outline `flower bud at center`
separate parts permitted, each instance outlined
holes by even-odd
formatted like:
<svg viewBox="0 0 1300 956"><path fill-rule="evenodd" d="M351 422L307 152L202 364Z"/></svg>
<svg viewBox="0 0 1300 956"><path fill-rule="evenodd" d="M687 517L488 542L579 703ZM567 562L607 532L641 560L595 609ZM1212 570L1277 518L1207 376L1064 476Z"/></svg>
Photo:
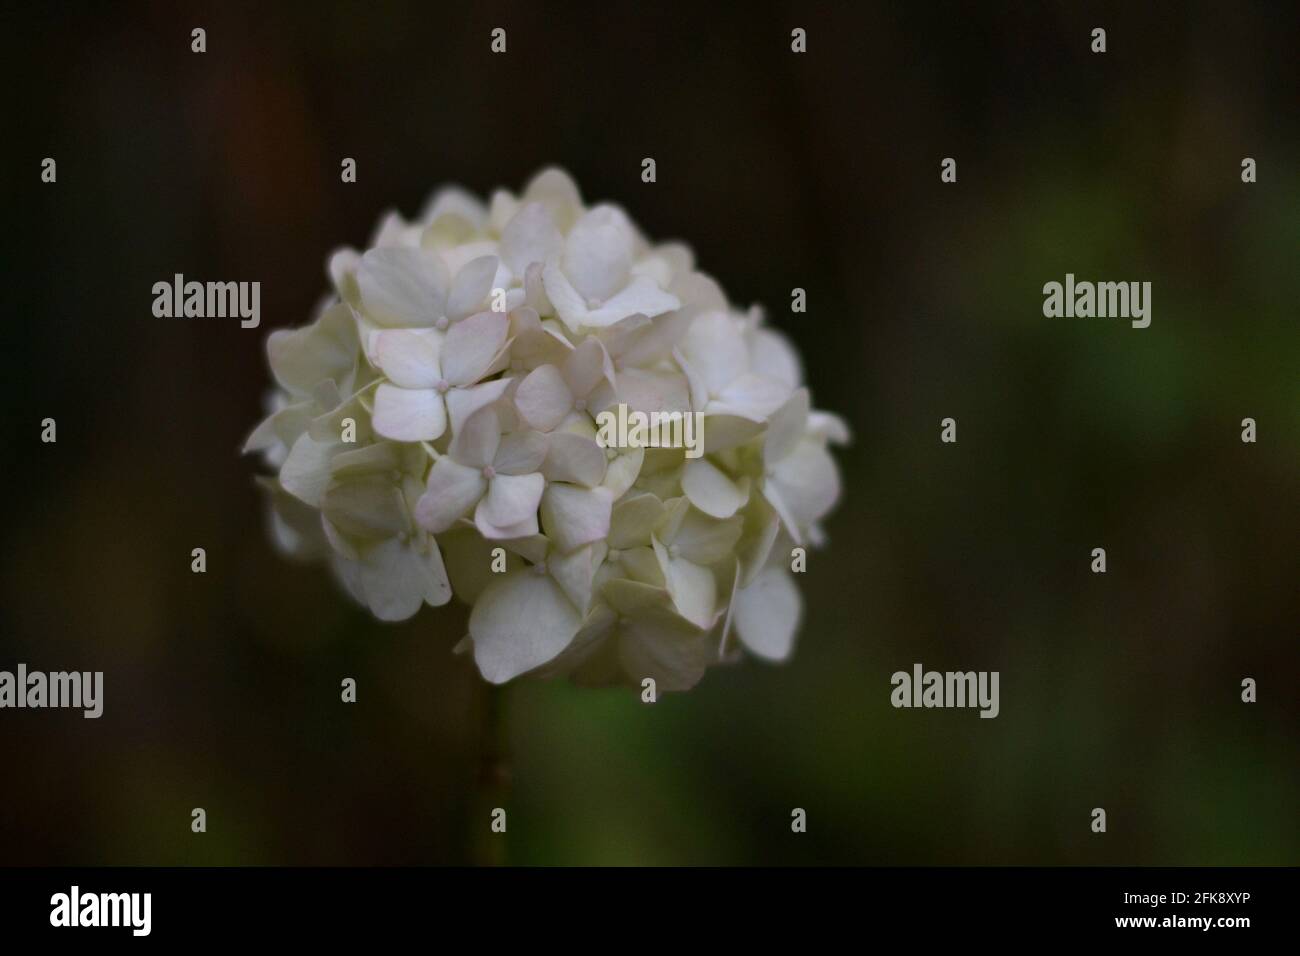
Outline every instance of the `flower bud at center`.
<svg viewBox="0 0 1300 956"><path fill-rule="evenodd" d="M482 470L482 475L485 480L492 480L495 476L496 472L492 465L487 465Z"/></svg>
<svg viewBox="0 0 1300 956"><path fill-rule="evenodd" d="M446 379L440 379L435 385L435 389L439 394L444 394L449 390L450 386Z"/></svg>

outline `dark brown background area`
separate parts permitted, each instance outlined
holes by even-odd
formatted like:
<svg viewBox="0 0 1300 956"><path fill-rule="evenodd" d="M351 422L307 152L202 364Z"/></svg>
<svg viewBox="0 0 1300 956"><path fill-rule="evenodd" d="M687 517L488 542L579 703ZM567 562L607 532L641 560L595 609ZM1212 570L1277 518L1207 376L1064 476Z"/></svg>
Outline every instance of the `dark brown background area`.
<svg viewBox="0 0 1300 956"><path fill-rule="evenodd" d="M6 267L3 545L0 549L0 668L104 670L105 714L0 711L0 863L399 863L467 861L486 823L472 799L480 679L451 651L464 620L449 608L386 627L348 604L323 569L288 564L271 551L243 443L269 386L264 335L309 319L332 248L363 245L384 209L414 215L436 185L518 189L542 165L567 167L588 199L620 202L651 237L685 239L738 305L761 302L802 351L816 403L844 414L856 439L841 456L847 493L802 581L808 611L792 663L715 669L694 692L645 707L630 693L581 691L562 683L512 686L509 859L527 863L1297 863L1297 719L1300 211L1296 11L1287 4L744 4L227 4L7 5ZM1001 716L891 709L889 675L920 661L928 668L1001 671ZM262 282L262 325L153 318L151 285L174 275ZM1041 286L1070 272L1082 279L1152 281L1153 325L1144 331L1117 320L1043 318ZM1109 574L1089 574L1089 551L1107 547ZM489 30L507 28L508 54L489 54ZM959 444L939 444L944 416L959 420ZM1109 53L1089 53L1091 27L1107 28ZM359 704L338 702L344 676L359 680ZM789 314L793 286L808 289L809 313ZM38 181L42 157L58 159L58 185ZM943 156L958 158L958 184L939 183ZM359 183L339 183L342 157L358 159ZM1258 159L1259 183L1240 183L1241 157ZM809 53L789 52L792 27L808 29ZM1242 677L1259 680L1259 703L1240 703ZM208 574L190 574L190 550L207 548ZM1244 416L1260 422L1257 445L1238 440ZM808 809L808 834L789 833L794 806ZM208 53L189 53L192 27L208 30ZM1109 833L1090 833L1089 811L1108 810ZM209 833L190 834L194 806L207 808ZM58 444L39 442L44 417L58 419ZM658 183L640 182L642 157L657 159Z"/></svg>

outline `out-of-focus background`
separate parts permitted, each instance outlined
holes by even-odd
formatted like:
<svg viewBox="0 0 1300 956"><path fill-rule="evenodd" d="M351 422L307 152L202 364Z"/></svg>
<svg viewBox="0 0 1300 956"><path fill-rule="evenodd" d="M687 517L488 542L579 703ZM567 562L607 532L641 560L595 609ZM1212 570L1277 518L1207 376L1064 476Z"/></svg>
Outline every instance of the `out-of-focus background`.
<svg viewBox="0 0 1300 956"><path fill-rule="evenodd" d="M0 863L300 864L469 862L487 822L473 796L481 680L452 650L465 621L451 608L385 626L349 604L323 569L285 563L268 544L252 459L237 454L269 387L264 335L308 320L334 247L364 244L385 209L414 215L436 185L518 189L544 164L567 167L589 199L620 202L650 237L686 239L736 303L758 302L801 349L816 403L849 419L856 441L840 456L847 492L801 582L807 611L793 661L714 669L695 691L643 706L634 694L543 683L510 687L506 704L513 767L506 858L529 864L924 863L1294 864L1300 858L1297 669L1300 435L1300 184L1296 13L1285 5L867 4L688 5L384 3L45 5L7 8L6 248L4 474L7 508L0 545L0 668L104 670L106 713L0 711ZM891 709L889 674L919 662L932 669L1001 671L1001 715ZM188 278L261 281L263 324L154 318L151 285L180 271ZM1043 318L1041 287L1065 277L1153 282L1153 322ZM957 418L959 444L940 444L939 421ZM1089 573L1091 548L1107 548L1109 573ZM940 183L940 159L958 159L958 184ZM38 181L43 157L57 158L57 186ZM807 289L808 314L790 314L791 288ZM357 705L339 703L340 680L358 680ZM207 809L208 833L190 833L190 808ZM342 157L358 160L358 183L339 182ZM190 550L207 548L208 573L190 573ZM507 55L488 52L495 26L507 28ZM808 54L790 53L792 28L808 30ZM1108 53L1089 52L1094 26L1108 29ZM206 28L208 53L190 53L190 29ZM42 418L57 419L57 445L39 442ZM1090 832L1091 808L1107 809L1108 833ZM808 833L790 833L793 807L807 809ZM1258 703L1239 700L1245 676L1259 680ZM1239 441L1245 416L1258 420L1258 443ZM1258 183L1240 182L1245 156L1258 160ZM640 182L645 156L657 159L658 182Z"/></svg>

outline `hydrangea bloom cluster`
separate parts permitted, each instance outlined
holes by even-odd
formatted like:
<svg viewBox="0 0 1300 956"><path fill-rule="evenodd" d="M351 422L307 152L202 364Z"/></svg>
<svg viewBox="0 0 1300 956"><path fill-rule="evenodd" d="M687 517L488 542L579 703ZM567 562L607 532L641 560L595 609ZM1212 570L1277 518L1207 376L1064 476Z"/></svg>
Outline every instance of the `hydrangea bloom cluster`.
<svg viewBox="0 0 1300 956"><path fill-rule="evenodd" d="M334 291L307 327L272 333L267 348L277 388L246 449L262 453L276 475L260 479L270 498L274 538L288 554L328 561L347 591L380 619L396 621L456 597L470 605L469 634L457 647L471 651L483 678L498 684L521 675L568 675L582 684L639 683L649 676L661 691L691 688L710 664L747 652L774 661L789 656L801 614L801 598L790 573L792 549L821 543L820 522L839 497L840 477L827 445L848 440L842 420L811 408L798 357L756 310L737 311L681 244L651 245L616 205L586 206L566 173L543 171L518 196L498 190L486 205L457 189L440 191L414 223L389 213L366 251L339 250L328 263ZM698 413L703 441L693 457L680 447L616 447L599 436L598 414L620 406L632 411Z"/></svg>

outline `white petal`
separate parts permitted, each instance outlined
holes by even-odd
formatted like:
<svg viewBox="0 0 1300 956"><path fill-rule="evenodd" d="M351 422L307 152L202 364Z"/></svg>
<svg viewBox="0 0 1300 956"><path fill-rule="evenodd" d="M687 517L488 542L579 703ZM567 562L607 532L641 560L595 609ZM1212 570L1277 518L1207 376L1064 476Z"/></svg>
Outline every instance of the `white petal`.
<svg viewBox="0 0 1300 956"><path fill-rule="evenodd" d="M324 491L330 479L330 464L333 457L347 447L337 443L322 443L312 440L309 435L303 434L293 444L280 471L280 483L287 492L307 504L318 508Z"/></svg>
<svg viewBox="0 0 1300 956"><path fill-rule="evenodd" d="M367 600L361 582L361 571L359 558L344 557L334 553L331 558L330 565L338 580L349 595L360 604L365 605Z"/></svg>
<svg viewBox="0 0 1300 956"><path fill-rule="evenodd" d="M665 505L663 518L661 524L656 530L657 535L661 541L674 541L691 509L689 501L682 496L667 498L660 496Z"/></svg>
<svg viewBox="0 0 1300 956"><path fill-rule="evenodd" d="M501 440L500 422L496 410L490 407L485 407L465 420L456 432L448 450L449 456L459 463L480 471L494 462Z"/></svg>
<svg viewBox="0 0 1300 956"><path fill-rule="evenodd" d="M593 487L601 483L606 476L607 462L605 453L595 440L584 435L561 431L551 433L548 450L543 468L544 475L551 481L562 481Z"/></svg>
<svg viewBox="0 0 1300 956"><path fill-rule="evenodd" d="M738 516L718 521L693 510L687 512L671 539L673 547L686 559L702 565L713 564L733 554L743 528L743 520Z"/></svg>
<svg viewBox="0 0 1300 956"><path fill-rule="evenodd" d="M672 614L655 609L651 609L628 620L619 630L619 656L624 672L638 685L647 677L653 678L659 692L688 690L696 685L715 658L712 644L705 633Z"/></svg>
<svg viewBox="0 0 1300 956"><path fill-rule="evenodd" d="M634 276L644 276L652 279L662 288L668 288L674 280L674 269L672 263L663 257L652 252L637 259L634 263L631 271Z"/></svg>
<svg viewBox="0 0 1300 956"><path fill-rule="evenodd" d="M488 255L473 259L457 273L451 285L446 307L446 314L449 319L454 320L462 319L477 311L487 299L497 275L498 261L497 257Z"/></svg>
<svg viewBox="0 0 1300 956"><path fill-rule="evenodd" d="M503 436L492 463L497 474L510 475L523 475L537 472L547 457L549 446L547 436L535 431L517 431Z"/></svg>
<svg viewBox="0 0 1300 956"><path fill-rule="evenodd" d="M638 479L645 457L645 450L640 448L621 450L612 460L608 460L603 486L610 490L616 500L626 493Z"/></svg>
<svg viewBox="0 0 1300 956"><path fill-rule="evenodd" d="M515 277L524 278L529 265L536 263L545 263L560 251L564 242L545 206L535 201L524 205L503 230L500 247L502 258Z"/></svg>
<svg viewBox="0 0 1300 956"><path fill-rule="evenodd" d="M425 582L421 579L418 566L409 561L402 553L400 543L394 538L380 544L360 563L359 584L367 606L378 619L388 621L401 621L413 616L420 608L424 599Z"/></svg>
<svg viewBox="0 0 1300 956"><path fill-rule="evenodd" d="M545 487L545 480L539 473L524 475L497 475L489 481L487 496L479 503L476 518L480 515L488 524L501 528L510 527L526 520L536 513Z"/></svg>
<svg viewBox="0 0 1300 956"><path fill-rule="evenodd" d="M532 427L544 431L550 431L560 424L572 409L574 398L559 369L552 365L542 365L528 374L519 385L515 393L515 404L524 420Z"/></svg>
<svg viewBox="0 0 1300 956"><path fill-rule="evenodd" d="M673 359L681 369L688 383L690 404L696 411L705 411L710 401L710 391L709 384L703 375L679 347L673 351Z"/></svg>
<svg viewBox="0 0 1300 956"><path fill-rule="evenodd" d="M353 450L341 452L332 459L331 466L331 474L335 481L379 474L389 474L402 469L402 449L409 446L389 441L382 441Z"/></svg>
<svg viewBox="0 0 1300 956"><path fill-rule="evenodd" d="M450 276L456 276L474 260L486 256L496 257L498 251L496 242L486 239L478 239L469 242L440 249L438 253Z"/></svg>
<svg viewBox="0 0 1300 956"><path fill-rule="evenodd" d="M628 405L630 411L641 411L648 415L655 412L691 411L691 399L687 379L683 375L673 372L665 372L636 369L625 369L617 374L617 399Z"/></svg>
<svg viewBox="0 0 1300 956"><path fill-rule="evenodd" d="M487 382L467 388L453 388L446 395L446 403L453 434L458 434L469 417L499 400L505 393L513 380L507 378Z"/></svg>
<svg viewBox="0 0 1300 956"><path fill-rule="evenodd" d="M673 614L674 608L671 599L664 588L651 586L643 583L624 579L612 579L603 586L602 596L619 615L629 618L634 618L655 610L663 610Z"/></svg>
<svg viewBox="0 0 1300 956"><path fill-rule="evenodd" d="M409 238L413 228L397 211L388 210L381 217L371 237L369 244L374 247L412 247Z"/></svg>
<svg viewBox="0 0 1300 956"><path fill-rule="evenodd" d="M406 544L418 553L423 564L426 578L425 602L434 607L441 606L449 602L452 596L450 581L437 542L430 536L424 536L422 540L414 538Z"/></svg>
<svg viewBox="0 0 1300 956"><path fill-rule="evenodd" d="M589 543L603 539L609 531L613 499L607 490L600 488L590 489L556 483L549 485L541 499L541 516L543 529L559 551L566 553Z"/></svg>
<svg viewBox="0 0 1300 956"><path fill-rule="evenodd" d="M656 496L649 494L640 494L623 499L613 508L609 538L609 546L614 549L623 550L648 544L654 529L663 517L665 510L663 502Z"/></svg>
<svg viewBox="0 0 1300 956"><path fill-rule="evenodd" d="M500 684L549 662L566 648L579 628L582 618L555 581L547 575L539 575L529 569L509 574L488 586L470 614L469 629L473 640L475 660L484 678L495 684Z"/></svg>
<svg viewBox="0 0 1300 956"><path fill-rule="evenodd" d="M518 309L528 307L528 298L527 291L520 287L508 287L511 280L505 267L501 266L494 284L494 289L504 289L505 293L504 300L504 309L497 309L510 314Z"/></svg>
<svg viewBox="0 0 1300 956"><path fill-rule="evenodd" d="M368 606L378 619L389 621L403 620L415 614L426 600L435 605L446 603L450 590L440 556L435 547L430 553L422 553L411 544L394 538L380 543L364 555L360 568L360 586Z"/></svg>
<svg viewBox="0 0 1300 956"><path fill-rule="evenodd" d="M446 412L442 396L432 389L406 389L385 382L376 389L372 422L375 433L397 441L431 441L441 436L446 429Z"/></svg>
<svg viewBox="0 0 1300 956"><path fill-rule="evenodd" d="M821 411L812 411L809 415L807 424L810 433L816 437L823 438L834 444L845 444L849 442L851 437L847 423L839 416L829 412Z"/></svg>
<svg viewBox="0 0 1300 956"><path fill-rule="evenodd" d="M822 518L834 505L840 495L840 477L833 458L824 446L812 439L800 443L796 450L777 464L772 471L769 480L778 486L781 498L789 509L791 516L802 527L810 526Z"/></svg>
<svg viewBox="0 0 1300 956"><path fill-rule="evenodd" d="M666 585L681 616L699 628L710 628L714 622L716 599L716 581L711 571L684 559L671 557L665 547L656 540L653 544Z"/></svg>
<svg viewBox="0 0 1300 956"><path fill-rule="evenodd" d="M559 366L572 348L562 333L557 333L553 327L558 324L549 320L546 324L539 320L533 308L525 306L511 312L511 326L510 353L512 360L518 360L520 368L530 370L545 364L551 364Z"/></svg>
<svg viewBox="0 0 1300 956"><path fill-rule="evenodd" d="M741 564L738 559L731 575L731 586L730 593L724 601L725 609L719 643L719 657L725 652L731 632L736 600L736 595L740 586Z"/></svg>
<svg viewBox="0 0 1300 956"><path fill-rule="evenodd" d="M682 342L681 349L695 372L699 374L710 392L717 393L741 376L749 371L748 353L743 337L741 324L725 312L711 312L699 316L692 324Z"/></svg>
<svg viewBox="0 0 1300 956"><path fill-rule="evenodd" d="M633 230L625 214L615 206L601 205L591 209L576 222L566 238L562 262L563 270L577 291L587 300L605 300L626 286L633 253Z"/></svg>
<svg viewBox="0 0 1300 956"><path fill-rule="evenodd" d="M697 271L688 271L677 277L671 289L683 302L683 311L687 312L692 318L709 312L726 311L729 307L725 294L717 282L712 277Z"/></svg>
<svg viewBox="0 0 1300 956"><path fill-rule="evenodd" d="M659 588L666 588L666 582L653 547L645 546L624 550L618 563L627 579Z"/></svg>
<svg viewBox="0 0 1300 956"><path fill-rule="evenodd" d="M468 514L482 498L487 489L487 483L479 470L462 465L445 456L435 463L430 472L426 490L417 503L415 511L415 519L421 527L432 533L440 533L449 529L462 517Z"/></svg>
<svg viewBox="0 0 1300 956"><path fill-rule="evenodd" d="M329 409L322 414L315 414L308 423L308 431L316 441L324 442L342 438L343 418L352 417L358 429L355 437L362 442L370 440L371 434L363 413L365 409L357 395L343 401L333 382L325 381L315 389L313 395L314 410Z"/></svg>
<svg viewBox="0 0 1300 956"><path fill-rule="evenodd" d="M721 390L716 401L710 404L710 411L722 414L732 414L760 421L769 418L790 396L790 390L780 382L747 372Z"/></svg>
<svg viewBox="0 0 1300 956"><path fill-rule="evenodd" d="M452 186L442 188L429 199L421 213L420 221L426 225L424 242L432 241L436 245L448 245L464 243L482 228L486 219L486 210L480 200L462 188Z"/></svg>
<svg viewBox="0 0 1300 956"><path fill-rule="evenodd" d="M666 501L679 496L683 505L689 506L689 502L681 493L680 479L685 460L680 449L656 449L650 448L644 450L644 466L637 480L637 490L655 494Z"/></svg>
<svg viewBox="0 0 1300 956"><path fill-rule="evenodd" d="M802 388L795 391L780 409L776 411L769 422L767 433L764 440L764 458L770 464L774 464L792 453L802 436L808 419L810 404L808 391Z"/></svg>
<svg viewBox="0 0 1300 956"><path fill-rule="evenodd" d="M488 231L499 235L509 221L517 212L521 204L509 191L502 189L495 189L489 198L488 219L487 223Z"/></svg>
<svg viewBox="0 0 1300 956"><path fill-rule="evenodd" d="M613 373L612 364L600 342L592 337L584 340L567 356L562 369L562 375L570 393L577 397L586 397L607 372Z"/></svg>
<svg viewBox="0 0 1300 956"><path fill-rule="evenodd" d="M343 534L322 514L318 512L322 533L333 555L343 558L350 562L358 562L362 559L358 548L353 539ZM355 570L355 583L359 588L359 565ZM360 602L365 603L364 595L358 592L354 592ZM356 542L364 546L368 542Z"/></svg>
<svg viewBox="0 0 1300 956"><path fill-rule="evenodd" d="M780 567L768 567L761 572L750 585L737 591L734 612L735 629L742 643L755 655L773 661L783 661L790 656L801 613L802 605L800 594L789 572Z"/></svg>
<svg viewBox="0 0 1300 956"><path fill-rule="evenodd" d="M660 289L654 281L647 277L637 277L623 289L594 309L590 310L583 324L589 327L598 328L609 326L633 315L643 315L653 318L678 308L681 302L674 296Z"/></svg>
<svg viewBox="0 0 1300 956"><path fill-rule="evenodd" d="M322 559L329 556L329 546L323 532L320 512L285 492L274 479L259 479L258 484L269 493L268 502L273 540L278 550L285 555L302 560Z"/></svg>
<svg viewBox="0 0 1300 956"><path fill-rule="evenodd" d="M474 524L479 534L488 540L506 542L538 535L539 529L538 517L535 513L531 514L524 520L514 525L496 526L485 520L482 508L480 508L475 511Z"/></svg>
<svg viewBox="0 0 1300 956"><path fill-rule="evenodd" d="M274 331L268 339L267 348L269 361L276 380L287 390L296 395L306 395L325 378L339 383L353 371L359 347L356 328L347 305L339 304L327 310L312 324L300 329Z"/></svg>
<svg viewBox="0 0 1300 956"><path fill-rule="evenodd" d="M526 270L523 282L524 304L538 315L554 315L554 308L547 295L543 281L543 271L544 267L542 263L532 263Z"/></svg>
<svg viewBox="0 0 1300 956"><path fill-rule="evenodd" d="M365 253L357 270L356 277L363 307L376 322L387 326L430 327L442 315L447 293L448 280L445 267L439 258L414 248L392 247L373 249Z"/></svg>
<svg viewBox="0 0 1300 956"><path fill-rule="evenodd" d="M706 414L703 423L703 449L707 455L727 450L747 442L761 433L765 427L763 422L748 418L723 414Z"/></svg>
<svg viewBox="0 0 1300 956"><path fill-rule="evenodd" d="M765 565L780 529L781 523L780 517L763 496L754 496L744 515L744 524L741 538L736 547L739 569L739 587L746 587Z"/></svg>
<svg viewBox="0 0 1300 956"><path fill-rule="evenodd" d="M757 329L751 334L750 343L751 371L780 382L788 388L797 388L802 380L802 371L798 355L785 336L772 329Z"/></svg>
<svg viewBox="0 0 1300 956"><path fill-rule="evenodd" d="M609 353L623 359L642 335L647 334L654 322L644 315L634 315L594 333ZM640 364L635 361L625 364Z"/></svg>
<svg viewBox="0 0 1300 956"><path fill-rule="evenodd" d="M441 364L444 377L451 385L464 386L476 383L487 371L506 340L509 322L505 313L480 312L454 324L447 334L442 346Z"/></svg>
<svg viewBox="0 0 1300 956"><path fill-rule="evenodd" d="M354 538L383 539L409 532L411 528L400 488L388 476L372 475L348 480L332 482L322 496L321 510L339 531Z"/></svg>
<svg viewBox="0 0 1300 956"><path fill-rule="evenodd" d="M582 201L578 188L570 177L564 171L554 167L550 167L540 172L526 187L522 195L523 202L540 202L546 207L558 229L565 231L570 229L582 211Z"/></svg>
<svg viewBox="0 0 1300 956"><path fill-rule="evenodd" d="M719 519L728 518L735 514L748 500L748 484L740 485L705 458L687 459L682 476L682 490L694 506L706 514Z"/></svg>
<svg viewBox="0 0 1300 956"><path fill-rule="evenodd" d="M778 484L770 479L763 483L762 491L764 496L779 517L782 526L795 544L800 546L804 544L803 532L790 509L783 499Z"/></svg>
<svg viewBox="0 0 1300 956"><path fill-rule="evenodd" d="M289 405L282 405L259 424L249 436L242 449L242 453L263 452L267 457L268 462L278 468L282 465L289 446L305 431L317 407L311 400Z"/></svg>
<svg viewBox="0 0 1300 956"><path fill-rule="evenodd" d="M550 548L550 542L543 536L535 532L528 536L522 536L504 543L506 549L532 564L536 564L546 561Z"/></svg>
<svg viewBox="0 0 1300 956"><path fill-rule="evenodd" d="M553 264L547 264L543 270L542 279L545 292L556 313L571 332L577 332L585 323L589 311L585 300L559 268Z"/></svg>
<svg viewBox="0 0 1300 956"><path fill-rule="evenodd" d="M583 547L566 555L557 553L554 549L547 555L547 566L549 574L554 578L570 601L581 612L585 612L591 603L592 588L596 566L596 556L592 547Z"/></svg>
<svg viewBox="0 0 1300 956"><path fill-rule="evenodd" d="M360 307L360 295L356 280L356 272L361 261L361 256L356 250L349 248L342 248L331 254L328 263L328 273L336 291L342 301L353 307Z"/></svg>
<svg viewBox="0 0 1300 956"><path fill-rule="evenodd" d="M442 377L439 361L439 338L406 330L381 331L374 339L374 361L377 366L393 384L403 388L416 389L429 389L434 387Z"/></svg>
<svg viewBox="0 0 1300 956"><path fill-rule="evenodd" d="M615 612L605 604L597 604L585 618L579 631L564 652L548 665L537 672L537 676L545 678L568 675L580 686L611 686L624 681L612 652L615 643L609 640L616 617Z"/></svg>
<svg viewBox="0 0 1300 956"><path fill-rule="evenodd" d="M680 343L690 325L693 316L684 309L661 315L634 334L619 356L623 366L650 367L669 356ZM624 322L635 321L635 317Z"/></svg>

